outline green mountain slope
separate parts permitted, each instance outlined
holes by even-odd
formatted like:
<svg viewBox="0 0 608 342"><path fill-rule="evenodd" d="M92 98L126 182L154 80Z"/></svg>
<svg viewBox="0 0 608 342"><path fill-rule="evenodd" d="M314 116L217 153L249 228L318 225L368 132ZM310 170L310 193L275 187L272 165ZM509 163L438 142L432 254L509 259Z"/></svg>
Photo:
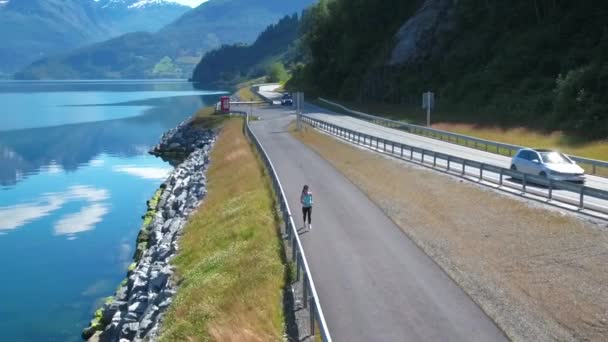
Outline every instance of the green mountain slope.
<svg viewBox="0 0 608 342"><path fill-rule="evenodd" d="M200 63L196 66L192 77L193 81L202 84L203 86L212 85L230 86L238 83L246 79L253 79L264 75L269 64L280 59L286 55L289 47L293 44L297 37L297 33L300 22L297 15L283 17L277 24L270 25L264 32L263 31L252 45L226 45L205 54Z"/></svg>
<svg viewBox="0 0 608 342"><path fill-rule="evenodd" d="M139 78L162 77L190 77L193 69L204 53L225 44L242 43L251 43L264 28L286 15L299 12L315 0L262 0L258 1L240 0L210 0L184 15L155 34L132 34L115 38L101 43L85 47L69 53L40 60L22 70L14 76L19 79L34 79L47 78L62 79L74 77L83 78L119 78L132 77ZM154 73L156 65L162 62L162 73Z"/></svg>
<svg viewBox="0 0 608 342"><path fill-rule="evenodd" d="M0 72L8 73L27 62L63 48L73 47L85 42L103 38L104 30L101 23L95 13L93 4L76 0L21 0L8 2L0 11L0 64Z"/></svg>
<svg viewBox="0 0 608 342"><path fill-rule="evenodd" d="M315 19L308 28L304 39L311 52L312 62L297 74L292 84L343 99L412 104L418 106L421 92L431 89L437 93L438 105L454 113L454 121L510 126L522 126L552 130L558 129L587 138L608 138L608 23L608 3L600 0L576 1L511 0L439 0L417 1L388 0L384 1L360 0L357 6L346 0L322 0L315 10Z"/></svg>
<svg viewBox="0 0 608 342"><path fill-rule="evenodd" d="M60 52L136 30L156 31L188 10L188 7L172 3L155 3L145 6L134 8L128 7L138 2L134 0L113 1L108 7L109 0L96 1L92 0L9 0L0 7L0 74L10 74L38 59Z"/></svg>

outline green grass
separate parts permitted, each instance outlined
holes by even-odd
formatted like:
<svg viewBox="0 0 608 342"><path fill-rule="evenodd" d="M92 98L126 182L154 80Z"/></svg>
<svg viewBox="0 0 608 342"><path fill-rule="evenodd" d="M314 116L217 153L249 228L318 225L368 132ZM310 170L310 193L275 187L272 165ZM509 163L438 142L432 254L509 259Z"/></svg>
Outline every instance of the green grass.
<svg viewBox="0 0 608 342"><path fill-rule="evenodd" d="M282 340L284 325L282 295L285 285L286 272L282 257L282 249L278 231L278 220L270 184L261 164L243 133L243 119L234 119L226 122L211 156L212 163L207 174L209 192L202 206L191 218L180 241L180 251L174 261L179 281L179 290L164 322L161 341L273 341Z"/></svg>
<svg viewBox="0 0 608 342"><path fill-rule="evenodd" d="M193 125L202 129L216 129L222 126L222 125L227 118L225 115L215 113L215 109L214 105L209 107L204 107L194 114L193 122L192 123Z"/></svg>
<svg viewBox="0 0 608 342"><path fill-rule="evenodd" d="M432 115L433 128L499 142L531 147L557 149L568 154L600 160L608 160L608 141L603 140L589 142L585 142L570 137L560 132L544 133L523 127L503 128L485 123L481 124L476 123L474 118L468 118L457 113L452 113L441 111ZM395 120L421 125L425 124L426 116L422 110L411 106L386 104L375 104L371 103L363 104L331 100L354 110ZM333 106L315 100L311 102L321 106L339 112L344 112ZM463 118L461 123L454 120L459 117ZM478 121L487 122L488 118ZM484 149L482 144L477 148ZM501 154L506 154L506 151L501 151Z"/></svg>

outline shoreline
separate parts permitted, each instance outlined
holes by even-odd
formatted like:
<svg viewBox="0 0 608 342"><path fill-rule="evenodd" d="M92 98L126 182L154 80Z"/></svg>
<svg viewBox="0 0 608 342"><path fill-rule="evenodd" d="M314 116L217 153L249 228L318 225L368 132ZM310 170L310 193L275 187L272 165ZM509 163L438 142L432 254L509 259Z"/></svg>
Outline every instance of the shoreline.
<svg viewBox="0 0 608 342"><path fill-rule="evenodd" d="M175 168L164 182L159 186L151 200L147 201L148 209L143 218L142 228L138 234L133 262L129 267L126 277L113 295L95 313L92 321L82 334L83 340L96 341L111 341L125 339L137 341L157 338L164 314L171 303L177 287L173 280L173 269L171 261L179 249L178 242L190 215L202 202L206 194L206 174L210 161L210 153L217 137L217 132L209 129L199 129L192 126L192 117L160 136L160 142L149 153L168 161Z"/></svg>

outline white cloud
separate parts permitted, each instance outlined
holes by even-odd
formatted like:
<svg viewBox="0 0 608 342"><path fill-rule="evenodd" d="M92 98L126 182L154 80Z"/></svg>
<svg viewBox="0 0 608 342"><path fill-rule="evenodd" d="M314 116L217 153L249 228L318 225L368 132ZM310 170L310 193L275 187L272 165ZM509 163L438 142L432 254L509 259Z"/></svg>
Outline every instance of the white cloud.
<svg viewBox="0 0 608 342"><path fill-rule="evenodd" d="M75 234L91 230L97 223L101 222L103 218L109 211L107 205L98 203L93 204L82 208L79 212L65 216L55 223L54 230L56 235L67 235L71 237Z"/></svg>
<svg viewBox="0 0 608 342"><path fill-rule="evenodd" d="M125 173L137 177L144 179L161 180L165 180L169 175L172 169L165 167L138 167L130 165L121 165L113 167L113 172Z"/></svg>
<svg viewBox="0 0 608 342"><path fill-rule="evenodd" d="M52 162L45 168L48 173L53 174L58 174L64 172L64 171L61 165L60 165L55 162Z"/></svg>

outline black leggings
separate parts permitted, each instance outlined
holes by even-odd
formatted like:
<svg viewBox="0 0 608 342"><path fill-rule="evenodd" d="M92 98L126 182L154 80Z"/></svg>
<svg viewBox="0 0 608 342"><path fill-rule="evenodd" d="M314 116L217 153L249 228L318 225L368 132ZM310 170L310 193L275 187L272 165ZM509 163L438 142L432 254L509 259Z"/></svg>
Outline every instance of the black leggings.
<svg viewBox="0 0 608 342"><path fill-rule="evenodd" d="M312 207L303 207L302 209L303 215L303 219L306 224L306 218L308 215L308 223L312 223L311 219Z"/></svg>

